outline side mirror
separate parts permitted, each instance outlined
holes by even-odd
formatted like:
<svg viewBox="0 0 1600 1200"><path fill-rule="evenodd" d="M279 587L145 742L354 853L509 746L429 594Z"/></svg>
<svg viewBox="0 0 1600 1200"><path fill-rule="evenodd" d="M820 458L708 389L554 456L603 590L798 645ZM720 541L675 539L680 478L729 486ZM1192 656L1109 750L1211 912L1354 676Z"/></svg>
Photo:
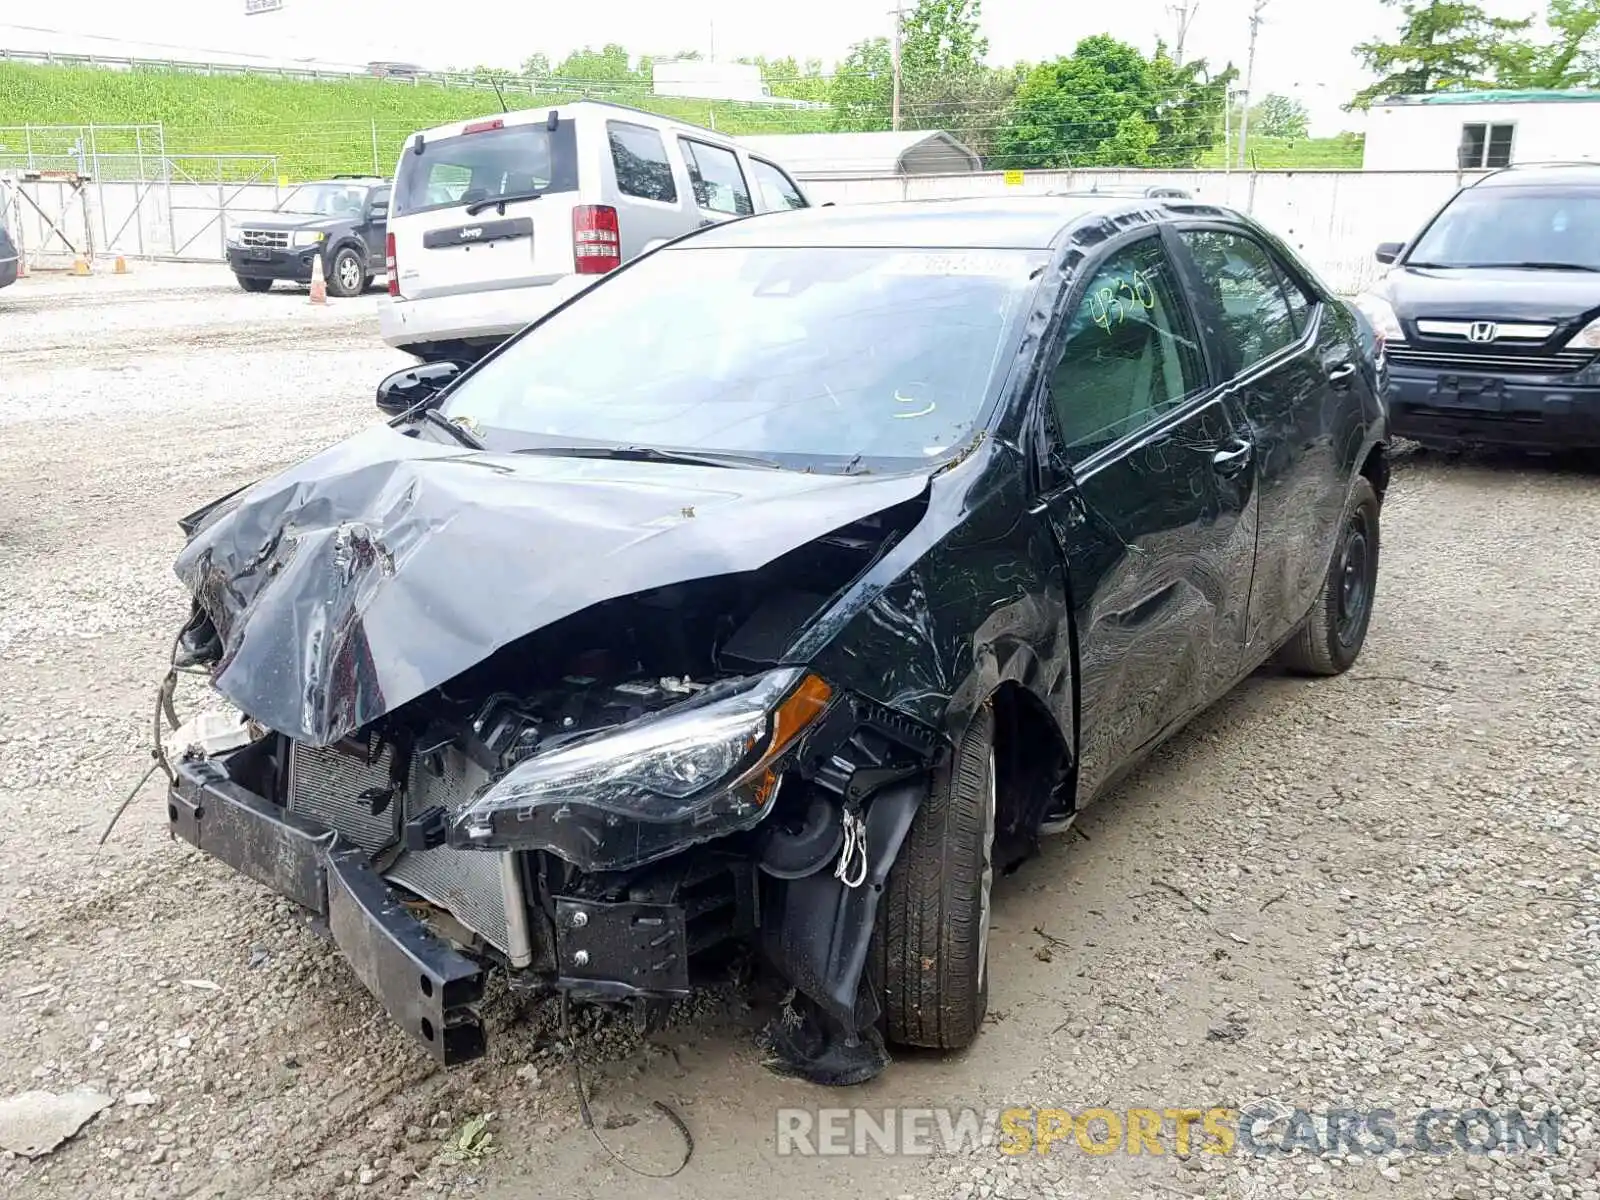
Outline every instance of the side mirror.
<svg viewBox="0 0 1600 1200"><path fill-rule="evenodd" d="M392 373L378 385L376 396L377 407L387 414L396 415L418 407L431 407L439 395L465 368L464 364L448 361L421 364Z"/></svg>
<svg viewBox="0 0 1600 1200"><path fill-rule="evenodd" d="M1398 242L1385 242L1378 246L1375 253L1376 261L1382 264L1391 264L1395 262L1404 248L1404 243Z"/></svg>
<svg viewBox="0 0 1600 1200"><path fill-rule="evenodd" d="M370 206L370 219L375 220L386 220L388 213L388 204L379 202L381 203L375 203Z"/></svg>

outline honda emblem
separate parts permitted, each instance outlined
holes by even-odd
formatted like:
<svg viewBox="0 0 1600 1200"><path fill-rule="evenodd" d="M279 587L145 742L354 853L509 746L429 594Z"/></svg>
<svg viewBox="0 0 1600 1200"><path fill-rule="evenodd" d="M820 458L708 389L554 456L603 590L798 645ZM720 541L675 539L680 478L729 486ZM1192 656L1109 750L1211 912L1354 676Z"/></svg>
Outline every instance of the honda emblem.
<svg viewBox="0 0 1600 1200"><path fill-rule="evenodd" d="M1468 331L1468 340L1475 343L1486 343L1493 342L1498 336L1498 330L1495 322L1485 321L1476 321L1471 324Z"/></svg>

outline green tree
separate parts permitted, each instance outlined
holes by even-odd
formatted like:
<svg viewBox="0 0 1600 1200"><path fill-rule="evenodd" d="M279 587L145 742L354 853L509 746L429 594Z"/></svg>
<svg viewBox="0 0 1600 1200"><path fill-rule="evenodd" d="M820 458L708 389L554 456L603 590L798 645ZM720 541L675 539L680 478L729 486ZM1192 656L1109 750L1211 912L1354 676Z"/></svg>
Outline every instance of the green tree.
<svg viewBox="0 0 1600 1200"><path fill-rule="evenodd" d="M1526 35L1532 21L1489 16L1479 5L1455 0L1382 0L1387 6L1399 7L1404 19L1394 42L1371 41L1355 46L1356 57L1381 78L1357 94L1350 107L1365 108L1377 99L1394 94L1423 94L1446 90L1479 88L1512 81L1527 74L1535 56Z"/></svg>
<svg viewBox="0 0 1600 1200"><path fill-rule="evenodd" d="M738 60L743 63L760 68L763 80L774 97L820 102L829 101L831 92L831 81L825 76L821 60L809 59L802 65L794 57L774 58L759 55Z"/></svg>
<svg viewBox="0 0 1600 1200"><path fill-rule="evenodd" d="M852 45L844 60L836 67L830 90L834 129L842 131L864 131L889 129L891 125L893 74L892 50L888 38L876 37Z"/></svg>
<svg viewBox="0 0 1600 1200"><path fill-rule="evenodd" d="M548 56L541 52L535 52L522 61L522 73L526 76L537 79L547 78L551 73L551 65Z"/></svg>
<svg viewBox="0 0 1600 1200"><path fill-rule="evenodd" d="M1249 127L1251 133L1273 138L1302 139L1308 136L1309 126L1309 114L1305 104L1276 93L1266 95L1259 104L1252 108Z"/></svg>
<svg viewBox="0 0 1600 1200"><path fill-rule="evenodd" d="M642 75L633 69L628 51L618 43L607 43L599 52L587 47L570 53L552 72L556 78L564 82L609 84L614 85L636 85L648 83L648 62L642 64L646 69Z"/></svg>
<svg viewBox="0 0 1600 1200"><path fill-rule="evenodd" d="M1105 166L1190 166L1217 141L1231 68L1212 80L1203 59L1177 66L1161 46L1148 61L1138 50L1105 34L1081 40L1072 55L1036 66L1022 82L1005 121L995 136L994 165L999 167L1050 168Z"/></svg>
<svg viewBox="0 0 1600 1200"><path fill-rule="evenodd" d="M1533 48L1525 71L1517 82L1522 86L1541 88L1568 88L1600 85L1600 0L1551 0L1545 22L1555 38L1550 44Z"/></svg>

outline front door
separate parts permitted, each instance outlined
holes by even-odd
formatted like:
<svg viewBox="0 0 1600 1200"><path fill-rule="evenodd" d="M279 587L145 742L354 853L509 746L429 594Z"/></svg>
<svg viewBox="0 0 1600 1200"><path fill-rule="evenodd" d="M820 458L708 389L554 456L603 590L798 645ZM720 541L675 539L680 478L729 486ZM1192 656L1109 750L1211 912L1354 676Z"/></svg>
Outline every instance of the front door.
<svg viewBox="0 0 1600 1200"><path fill-rule="evenodd" d="M754 202L737 155L730 149L695 139L680 136L679 143L684 157L699 213L698 225L706 226L731 218L752 215L755 211Z"/></svg>
<svg viewBox="0 0 1600 1200"><path fill-rule="evenodd" d="M367 202L366 223L360 234L368 252L368 273L381 278L386 273L386 235L389 201L391 188L386 186L373 189Z"/></svg>
<svg viewBox="0 0 1600 1200"><path fill-rule="evenodd" d="M1240 671L1256 537L1255 452L1239 416L1213 383L1187 299L1161 238L1153 234L1114 248L1075 290L1060 336L1049 354L1048 402L1059 459L1070 481L1040 498L1063 549L1079 644L1079 804L1089 802L1151 743L1230 687Z"/></svg>

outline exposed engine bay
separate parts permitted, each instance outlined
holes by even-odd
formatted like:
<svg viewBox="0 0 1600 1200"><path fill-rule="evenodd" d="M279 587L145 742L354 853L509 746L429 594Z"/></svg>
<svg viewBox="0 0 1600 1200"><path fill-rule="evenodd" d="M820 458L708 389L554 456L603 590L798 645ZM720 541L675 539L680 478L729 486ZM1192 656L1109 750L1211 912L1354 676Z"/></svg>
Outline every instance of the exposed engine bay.
<svg viewBox="0 0 1600 1200"><path fill-rule="evenodd" d="M918 514L914 504L876 513L793 549L759 570L695 580L603 601L523 636L455 676L330 743L271 731L242 750L188 764L175 786L174 831L207 849L203 789L223 778L281 806L285 820L336 833L332 846L378 876L432 935L473 961L507 970L514 986L586 1000L627 1002L645 1027L692 988L691 966L721 947L756 944L793 990L806 1020L787 1023L774 1042L780 1068L831 1084L869 1079L887 1063L865 970L876 893L915 810L939 744L934 732L784 661L785 652L835 595L892 546ZM416 1027L447 1063L482 1052L466 989L469 1002L421 1017ZM225 638L207 605L198 601L177 648L180 663L209 666L226 660ZM388 972L375 953L363 978L390 1008Z"/></svg>

